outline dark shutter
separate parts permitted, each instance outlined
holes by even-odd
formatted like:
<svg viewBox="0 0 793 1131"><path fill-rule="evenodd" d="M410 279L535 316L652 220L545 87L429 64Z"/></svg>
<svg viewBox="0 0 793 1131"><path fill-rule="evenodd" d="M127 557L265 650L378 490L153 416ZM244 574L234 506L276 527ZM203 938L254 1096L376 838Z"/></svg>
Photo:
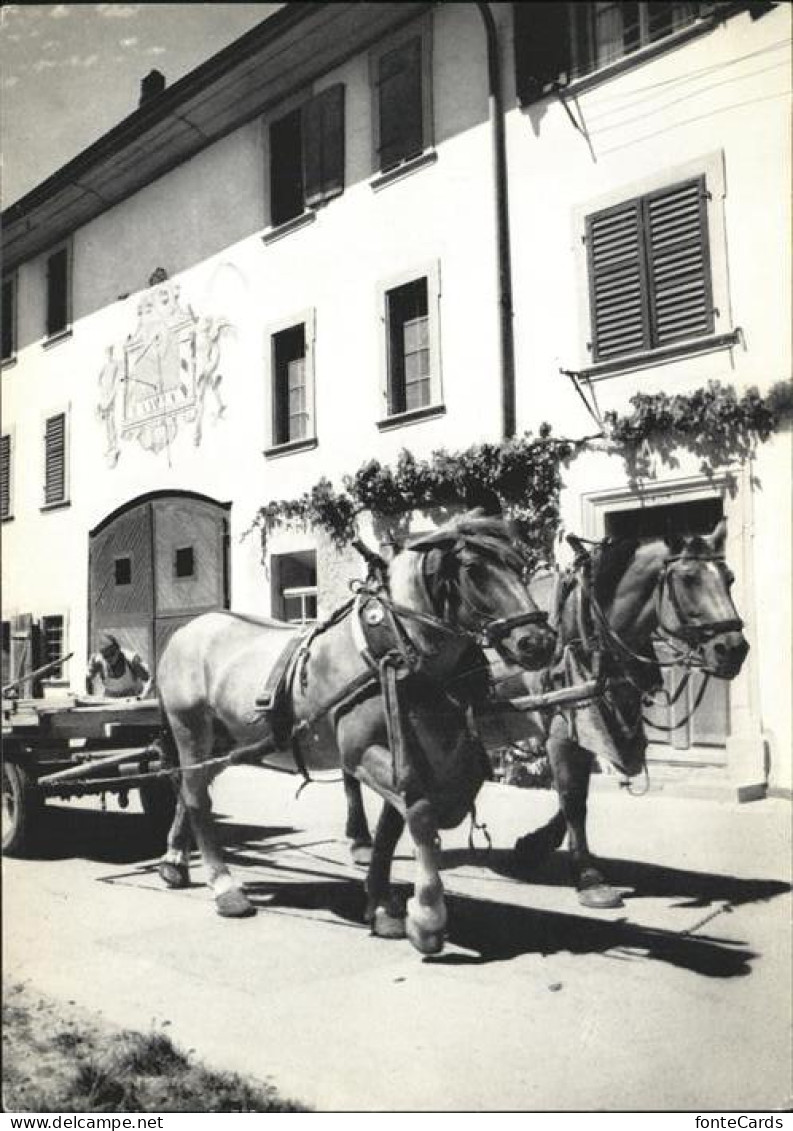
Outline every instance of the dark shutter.
<svg viewBox="0 0 793 1131"><path fill-rule="evenodd" d="M703 177L648 196L644 201L646 221L654 343L659 346L678 339L703 335L713 331L714 319L709 263L705 185Z"/></svg>
<svg viewBox="0 0 793 1131"><path fill-rule="evenodd" d="M342 193L344 189L345 171L344 84L335 84L315 97L303 107L302 134L305 193L305 204L311 208Z"/></svg>
<svg viewBox="0 0 793 1131"><path fill-rule="evenodd" d="M590 273L590 300L593 335L593 360L600 361L712 333L715 325L710 270L705 181L703 177L666 188L587 218L586 228Z"/></svg>
<svg viewBox="0 0 793 1131"><path fill-rule="evenodd" d="M16 318L15 305L15 279L11 277L2 282L2 359L7 360L14 356L16 345L16 331L15 322Z"/></svg>
<svg viewBox="0 0 793 1131"><path fill-rule="evenodd" d="M0 437L0 519L4 519L10 516L11 512L10 479L11 475L11 436L7 434Z"/></svg>
<svg viewBox="0 0 793 1131"><path fill-rule="evenodd" d="M513 4L514 22L514 47L517 94L520 102L525 103L539 98L547 88L558 82L567 83L570 64L569 22L568 4L559 1L528 3L524 0Z"/></svg>
<svg viewBox="0 0 793 1131"><path fill-rule="evenodd" d="M378 79L379 101L379 146L380 168L384 171L411 157L421 153L424 145L423 124L422 77L421 73L422 57L421 38L417 36L380 57Z"/></svg>
<svg viewBox="0 0 793 1131"><path fill-rule="evenodd" d="M303 167L301 133L301 110L298 108L270 125L270 177L271 199L271 224L277 225L301 214L304 207Z"/></svg>
<svg viewBox="0 0 793 1131"><path fill-rule="evenodd" d="M65 429L65 414L59 414L47 419L45 434L45 505L64 501L65 497L66 474Z"/></svg>
<svg viewBox="0 0 793 1131"><path fill-rule="evenodd" d="M587 242L590 270L590 300L593 334L593 359L600 360L637 351L650 345L644 264L642 250L642 214L639 199L587 218Z"/></svg>
<svg viewBox="0 0 793 1131"><path fill-rule="evenodd" d="M52 336L67 328L69 319L68 282L68 253L66 248L62 248L47 259L47 335Z"/></svg>

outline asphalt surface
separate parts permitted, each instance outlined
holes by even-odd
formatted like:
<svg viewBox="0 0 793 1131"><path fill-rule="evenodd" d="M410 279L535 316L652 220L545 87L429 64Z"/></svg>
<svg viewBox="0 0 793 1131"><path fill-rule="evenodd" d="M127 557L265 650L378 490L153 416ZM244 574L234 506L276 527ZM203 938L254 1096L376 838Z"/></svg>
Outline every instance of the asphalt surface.
<svg viewBox="0 0 793 1131"><path fill-rule="evenodd" d="M255 918L234 922L217 918L198 863L191 888L178 893L162 890L141 814L97 811L95 803L55 807L48 819L46 846L35 860L4 860L4 977L101 1013L113 1023L143 1029L159 1025L208 1064L271 1080L283 1094L324 1111L774 1110L791 1105L791 805L770 799L748 805L600 791L590 801L591 842L625 896L624 908L599 913L582 908L568 882L565 853L558 853L527 882L512 872L508 852L516 836L537 826L554 808L551 794L489 784L480 797L479 818L487 822L494 848L467 848L468 826L444 835L444 877L450 912L449 940L443 955L424 959L405 941L374 940L361 923L361 872L347 861L341 787L317 784L295 799L295 779L242 767L226 772L214 792L233 868L259 909ZM409 881L412 865L409 842L400 842L396 879Z"/></svg>

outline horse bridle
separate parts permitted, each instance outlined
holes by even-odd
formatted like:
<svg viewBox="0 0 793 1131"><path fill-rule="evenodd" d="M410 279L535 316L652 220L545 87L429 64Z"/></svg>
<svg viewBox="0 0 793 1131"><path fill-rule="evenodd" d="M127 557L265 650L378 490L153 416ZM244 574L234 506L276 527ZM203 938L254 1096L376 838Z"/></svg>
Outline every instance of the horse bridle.
<svg viewBox="0 0 793 1131"><path fill-rule="evenodd" d="M462 586L457 582L457 592L461 604L473 615L475 627L469 630L458 623L453 625L453 631L469 637L482 647L495 649L505 662L526 668L525 662L504 643L504 638L516 628L527 625L543 625L552 631L548 625L548 614L540 609L531 610L505 617L495 618L490 617L487 611L479 607L465 595ZM432 594L425 572L427 557L426 553L422 560L421 577L428 597L432 605ZM439 618L440 623L448 630L450 626ZM410 616L411 610L401 610Z"/></svg>
<svg viewBox="0 0 793 1131"><path fill-rule="evenodd" d="M675 584L673 565L682 560L688 562L695 561L714 564L718 570L726 586L729 573L725 558L720 555L676 555L666 560L660 573L656 587L656 616L660 637L674 646L674 640L681 640L689 649L701 647L717 636L730 632L737 632L742 630L744 623L739 616L706 622L688 623ZM664 590L678 619L678 625L671 626L663 620Z"/></svg>

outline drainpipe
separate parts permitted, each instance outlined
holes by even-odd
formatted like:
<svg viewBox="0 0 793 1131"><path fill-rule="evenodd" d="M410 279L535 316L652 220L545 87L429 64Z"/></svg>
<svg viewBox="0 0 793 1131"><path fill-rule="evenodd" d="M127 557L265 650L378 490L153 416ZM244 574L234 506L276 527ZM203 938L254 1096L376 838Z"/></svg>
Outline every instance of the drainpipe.
<svg viewBox="0 0 793 1131"><path fill-rule="evenodd" d="M484 23L487 41L489 92L489 114L492 128L496 218L500 331L499 342L501 385L502 434L505 439L514 437L516 428L515 395L515 363L513 321L513 310L506 147L498 36L489 3L477 1L477 7Z"/></svg>

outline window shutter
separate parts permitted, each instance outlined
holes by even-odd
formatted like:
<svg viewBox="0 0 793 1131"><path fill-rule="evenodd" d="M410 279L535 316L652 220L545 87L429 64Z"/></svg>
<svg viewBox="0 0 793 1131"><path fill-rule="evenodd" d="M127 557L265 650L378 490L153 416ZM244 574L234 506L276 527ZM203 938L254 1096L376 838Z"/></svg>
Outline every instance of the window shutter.
<svg viewBox="0 0 793 1131"><path fill-rule="evenodd" d="M714 321L707 228L707 202L703 177L651 195L644 199L646 219L651 300L654 330L654 345L661 345L683 338L703 335L713 331Z"/></svg>
<svg viewBox="0 0 793 1131"><path fill-rule="evenodd" d="M384 54L379 61L378 87L379 91L379 153L381 170L386 170L404 160L423 152L423 111L421 73L422 50L420 37L416 37L397 48Z"/></svg>
<svg viewBox="0 0 793 1131"><path fill-rule="evenodd" d="M271 221L274 226L300 215L304 207L304 194L301 131L301 110L298 108L270 125L270 165Z"/></svg>
<svg viewBox="0 0 793 1131"><path fill-rule="evenodd" d="M63 501L65 497L65 414L62 413L47 419L45 434L45 505L51 504Z"/></svg>
<svg viewBox="0 0 793 1131"><path fill-rule="evenodd" d="M68 254L66 248L62 248L48 258L47 279L47 335L51 336L65 329L68 324Z"/></svg>
<svg viewBox="0 0 793 1131"><path fill-rule="evenodd" d="M305 204L311 208L344 192L345 154L344 84L339 83L323 91L303 107L303 161L305 188Z"/></svg>
<svg viewBox="0 0 793 1131"><path fill-rule="evenodd" d="M540 97L545 89L558 82L567 83L570 62L569 23L568 5L557 1L528 3L524 0L513 4L516 87L519 100L524 104Z"/></svg>
<svg viewBox="0 0 793 1131"><path fill-rule="evenodd" d="M2 281L2 360L10 359L14 355L16 346L15 337L15 281L14 276Z"/></svg>
<svg viewBox="0 0 793 1131"><path fill-rule="evenodd" d="M637 351L649 345L649 332L644 265L642 251L642 215L639 200L634 200L616 208L588 217L586 223L590 273L590 299L593 333L593 359L600 360Z"/></svg>
<svg viewBox="0 0 793 1131"><path fill-rule="evenodd" d="M10 478L11 474L11 436L7 434L0 437L0 519L10 518L11 512Z"/></svg>

